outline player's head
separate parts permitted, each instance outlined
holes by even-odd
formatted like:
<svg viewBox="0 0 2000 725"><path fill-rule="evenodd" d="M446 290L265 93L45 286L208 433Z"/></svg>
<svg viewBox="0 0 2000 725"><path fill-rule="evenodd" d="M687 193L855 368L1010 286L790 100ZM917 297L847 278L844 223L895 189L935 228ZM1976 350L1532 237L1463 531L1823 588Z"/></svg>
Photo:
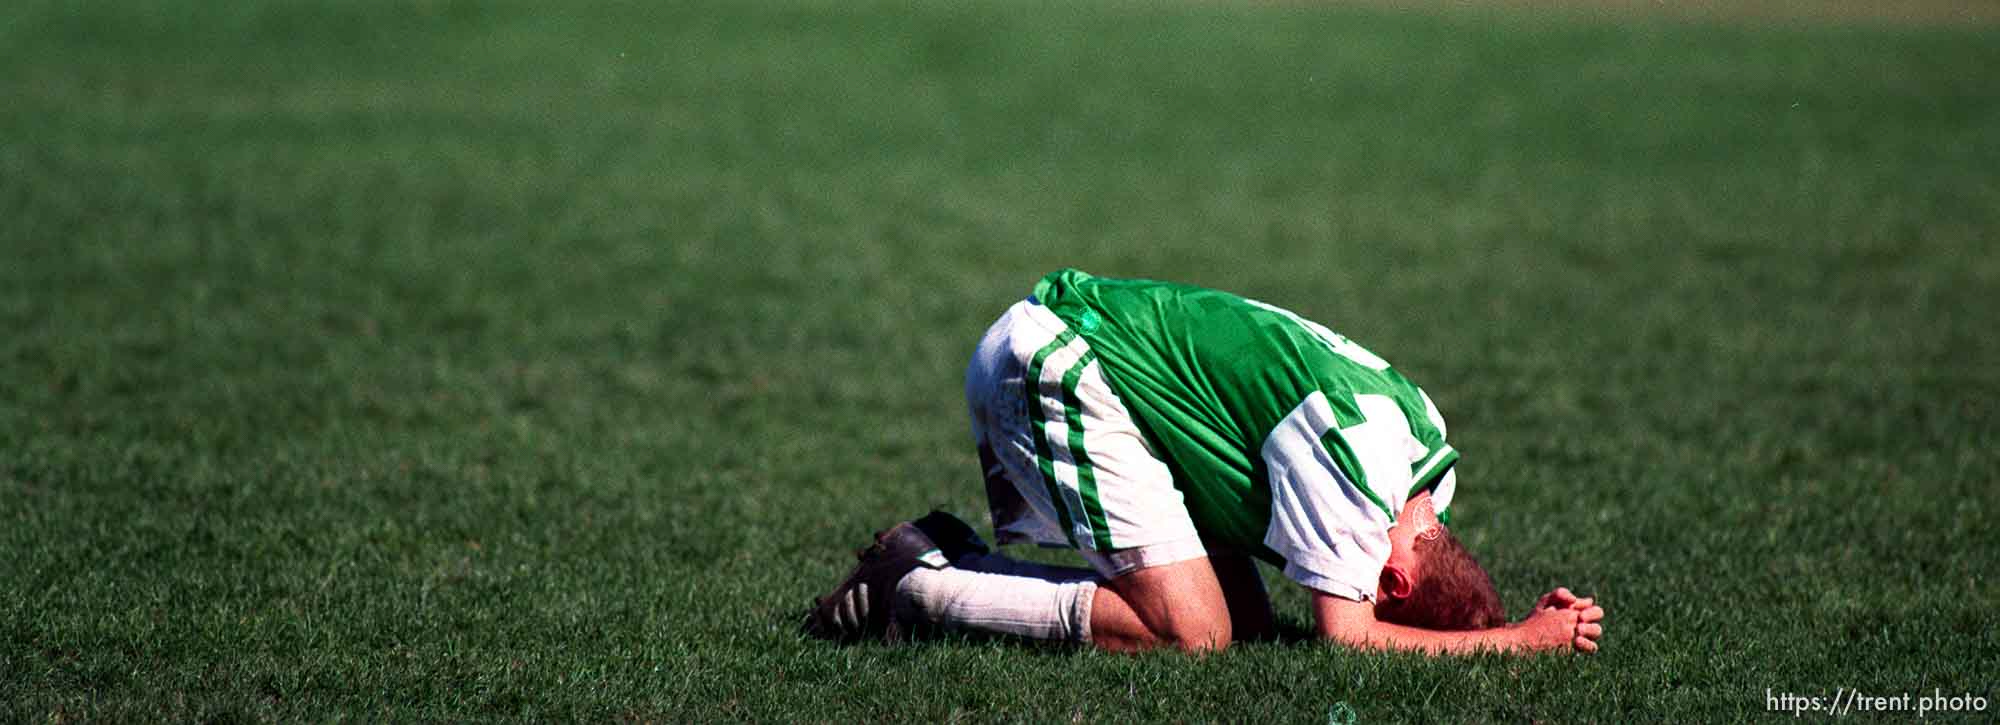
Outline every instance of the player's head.
<svg viewBox="0 0 2000 725"><path fill-rule="evenodd" d="M1381 575L1375 612L1379 618L1395 623L1441 630L1481 629L1505 625L1505 614L1489 576L1437 517L1428 495L1419 495L1407 505L1397 524L1390 529L1392 553Z"/></svg>

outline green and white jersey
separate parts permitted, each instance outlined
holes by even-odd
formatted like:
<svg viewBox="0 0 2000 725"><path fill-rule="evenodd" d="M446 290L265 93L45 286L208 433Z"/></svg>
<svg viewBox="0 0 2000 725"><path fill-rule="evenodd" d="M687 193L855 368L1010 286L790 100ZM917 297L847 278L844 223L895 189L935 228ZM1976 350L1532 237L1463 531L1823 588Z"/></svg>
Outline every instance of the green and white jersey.
<svg viewBox="0 0 2000 725"><path fill-rule="evenodd" d="M1197 530L1210 544L1254 553L1285 566L1287 574L1307 586L1351 599L1370 598L1389 551L1387 530L1410 495L1431 488L1442 518L1448 517L1458 455L1447 442L1445 422L1426 394L1379 357L1341 335L1286 310L1221 291L1158 281L1107 279L1068 268L1048 275L1035 286L1034 296L1086 342L1151 447L1168 466Z"/></svg>

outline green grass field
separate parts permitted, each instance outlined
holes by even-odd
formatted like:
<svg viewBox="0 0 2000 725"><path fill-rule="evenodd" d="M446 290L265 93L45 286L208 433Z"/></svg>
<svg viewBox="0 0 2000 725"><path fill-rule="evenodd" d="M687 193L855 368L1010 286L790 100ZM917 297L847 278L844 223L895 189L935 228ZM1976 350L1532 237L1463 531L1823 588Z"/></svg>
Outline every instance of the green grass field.
<svg viewBox="0 0 2000 725"><path fill-rule="evenodd" d="M711 3L394 1L190 3L21 1L0 6L0 720L1200 720L1324 722L1341 705L1362 720L1612 721L1765 718L1771 693L1966 694L2000 698L1994 441L2000 425L2000 35L1994 27L1807 23L1462 9L1446 13L1236 2ZM1536 594L1560 583L1599 596L1611 615L1601 656L1516 659L1360 655L1306 641L1245 644L1216 657L1118 656L989 640L838 648L795 633L804 604L839 578L871 530L936 506L984 515L960 394L962 366L981 329L1046 271L1065 266L1225 288L1299 310L1380 352L1431 392L1464 456L1456 525L1519 616ZM1309 624L1304 595L1267 570L1282 619L1296 632Z"/></svg>

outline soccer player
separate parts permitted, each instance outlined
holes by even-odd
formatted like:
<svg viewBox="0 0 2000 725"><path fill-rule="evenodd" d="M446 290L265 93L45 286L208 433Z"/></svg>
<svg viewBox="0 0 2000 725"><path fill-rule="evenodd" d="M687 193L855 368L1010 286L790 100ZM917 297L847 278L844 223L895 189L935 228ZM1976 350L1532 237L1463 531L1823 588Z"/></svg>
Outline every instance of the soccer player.
<svg viewBox="0 0 2000 725"><path fill-rule="evenodd" d="M1272 612L1254 560L1281 566L1285 576L1310 590L1316 628L1321 637L1354 647L1446 653L1555 650L1596 651L1604 610L1561 587L1542 597L1526 619L1509 625L1489 578L1448 529L1459 455L1446 441L1446 424L1428 396L1381 358L1339 334L1285 310L1221 291L1155 281L1100 278L1073 269L1049 274L984 333L966 373L966 394L998 544L1027 543L1076 549L1092 569L1031 564L992 553L967 525L940 511L879 533L846 580L815 604L807 629L825 638L901 638L918 628L953 628L1086 643L1118 652L1166 646L1201 652L1272 634Z"/></svg>

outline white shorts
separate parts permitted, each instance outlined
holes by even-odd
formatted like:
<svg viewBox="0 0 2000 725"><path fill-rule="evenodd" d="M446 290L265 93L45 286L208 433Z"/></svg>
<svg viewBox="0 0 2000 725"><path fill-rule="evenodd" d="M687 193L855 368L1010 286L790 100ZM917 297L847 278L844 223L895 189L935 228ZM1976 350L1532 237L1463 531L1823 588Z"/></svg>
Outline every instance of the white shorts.
<svg viewBox="0 0 2000 725"><path fill-rule="evenodd" d="M996 537L999 544L1030 542L1045 546L1075 548L1104 576L1115 577L1137 569L1189 560L1208 555L1167 466L1152 452L1124 404L1106 382L1102 368L1087 343L1054 314L1031 299L1014 304L984 334L967 369L966 394L974 438L980 450Z"/></svg>

